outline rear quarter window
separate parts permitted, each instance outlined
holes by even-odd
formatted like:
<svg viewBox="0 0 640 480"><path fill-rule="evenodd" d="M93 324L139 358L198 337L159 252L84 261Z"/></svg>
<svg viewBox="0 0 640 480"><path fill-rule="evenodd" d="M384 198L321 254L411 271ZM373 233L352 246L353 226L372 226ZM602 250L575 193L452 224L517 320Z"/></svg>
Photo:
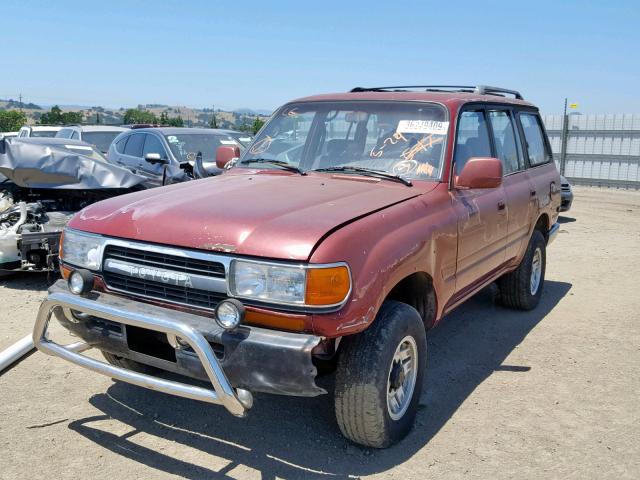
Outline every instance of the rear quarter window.
<svg viewBox="0 0 640 480"><path fill-rule="evenodd" d="M551 162L551 153L548 148L540 122L538 115L531 113L520 113L519 118L523 130L525 142L525 151L527 155L530 166L536 166Z"/></svg>

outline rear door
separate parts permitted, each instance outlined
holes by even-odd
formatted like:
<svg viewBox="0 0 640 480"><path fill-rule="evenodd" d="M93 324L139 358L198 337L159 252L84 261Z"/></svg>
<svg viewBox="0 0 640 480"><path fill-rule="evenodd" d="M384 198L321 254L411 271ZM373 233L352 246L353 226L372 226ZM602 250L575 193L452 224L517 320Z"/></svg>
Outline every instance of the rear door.
<svg viewBox="0 0 640 480"><path fill-rule="evenodd" d="M129 137L126 143L123 154L120 155L120 160L123 166L129 169L135 173L141 168L143 151L145 138L145 133L132 133Z"/></svg>
<svg viewBox="0 0 640 480"><path fill-rule="evenodd" d="M506 106L488 107L487 111L496 157L502 161L503 167L503 186L506 198L508 222L506 245L506 260L511 260L517 257L527 245L531 223L535 214L535 189L532 185L526 169L519 134L512 109Z"/></svg>
<svg viewBox="0 0 640 480"><path fill-rule="evenodd" d="M456 290L460 292L471 289L505 262L505 249L507 233L507 208L505 190L501 186L497 188L488 189L452 190L454 207L458 218L458 252L456 266ZM468 107L459 114L454 155L454 175L459 174L470 157L493 157L493 153L486 114L484 107Z"/></svg>
<svg viewBox="0 0 640 480"><path fill-rule="evenodd" d="M536 216L543 210L549 213L551 220L555 221L561 200L560 185L560 176L553 160L550 146L543 127L541 119L538 113L533 111L520 111L518 115L524 147L525 157L528 167L528 174L532 184L536 206Z"/></svg>

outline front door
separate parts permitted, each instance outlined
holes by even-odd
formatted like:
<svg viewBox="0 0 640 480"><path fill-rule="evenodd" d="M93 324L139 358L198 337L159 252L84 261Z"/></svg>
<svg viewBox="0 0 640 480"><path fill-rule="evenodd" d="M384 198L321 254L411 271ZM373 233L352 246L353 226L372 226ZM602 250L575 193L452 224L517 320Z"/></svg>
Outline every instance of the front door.
<svg viewBox="0 0 640 480"><path fill-rule="evenodd" d="M505 189L501 186L490 189L453 190L453 203L458 219L458 250L456 268L456 290L459 292L473 286L476 282L499 268L505 261L505 249L507 233L508 213ZM476 110L467 110L460 113L456 137L454 164L456 178L470 157L493 157L485 110L481 108Z"/></svg>

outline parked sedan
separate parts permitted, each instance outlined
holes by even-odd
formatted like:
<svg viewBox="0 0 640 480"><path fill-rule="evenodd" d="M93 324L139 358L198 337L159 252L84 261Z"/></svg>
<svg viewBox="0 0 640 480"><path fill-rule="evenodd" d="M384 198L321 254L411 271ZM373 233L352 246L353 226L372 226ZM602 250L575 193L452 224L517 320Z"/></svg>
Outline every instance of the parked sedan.
<svg viewBox="0 0 640 480"><path fill-rule="evenodd" d="M108 161L117 165L127 168L133 172L147 177L149 185L161 185L170 181L180 181L186 179L185 172L190 175L196 160L201 159L202 163L210 174L219 174L223 171L215 166L217 149L221 146L228 146L241 147L235 139L228 135L212 129L168 127L152 127L150 128L134 128L119 135L110 146L107 157Z"/></svg>
<svg viewBox="0 0 640 480"><path fill-rule="evenodd" d="M63 128L56 134L56 138L66 138L84 141L97 147L99 151L106 154L112 142L119 134L129 129L116 126L98 125L90 125L88 126L68 126Z"/></svg>
<svg viewBox="0 0 640 480"><path fill-rule="evenodd" d="M561 201L560 212L565 212L570 210L573 200L573 195L572 188L565 176L561 176Z"/></svg>

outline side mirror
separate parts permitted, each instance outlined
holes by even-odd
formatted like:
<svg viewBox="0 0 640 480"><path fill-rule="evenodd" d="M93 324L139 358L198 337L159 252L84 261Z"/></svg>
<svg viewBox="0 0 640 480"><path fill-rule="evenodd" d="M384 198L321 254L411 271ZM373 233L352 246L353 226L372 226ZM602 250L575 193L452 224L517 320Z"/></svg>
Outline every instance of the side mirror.
<svg viewBox="0 0 640 480"><path fill-rule="evenodd" d="M225 167L231 160L240 156L240 150L238 146L227 146L223 145L218 147L216 151L216 166L221 169L224 169Z"/></svg>
<svg viewBox="0 0 640 480"><path fill-rule="evenodd" d="M159 153L147 153L145 156L145 161L146 161L151 164L161 164L165 165L169 163L168 159L164 158L163 159Z"/></svg>
<svg viewBox="0 0 640 480"><path fill-rule="evenodd" d="M502 167L502 163L499 159L490 157L475 157L468 159L460 174L455 181L456 188L461 189L496 188L500 186L502 182L503 171Z"/></svg>

